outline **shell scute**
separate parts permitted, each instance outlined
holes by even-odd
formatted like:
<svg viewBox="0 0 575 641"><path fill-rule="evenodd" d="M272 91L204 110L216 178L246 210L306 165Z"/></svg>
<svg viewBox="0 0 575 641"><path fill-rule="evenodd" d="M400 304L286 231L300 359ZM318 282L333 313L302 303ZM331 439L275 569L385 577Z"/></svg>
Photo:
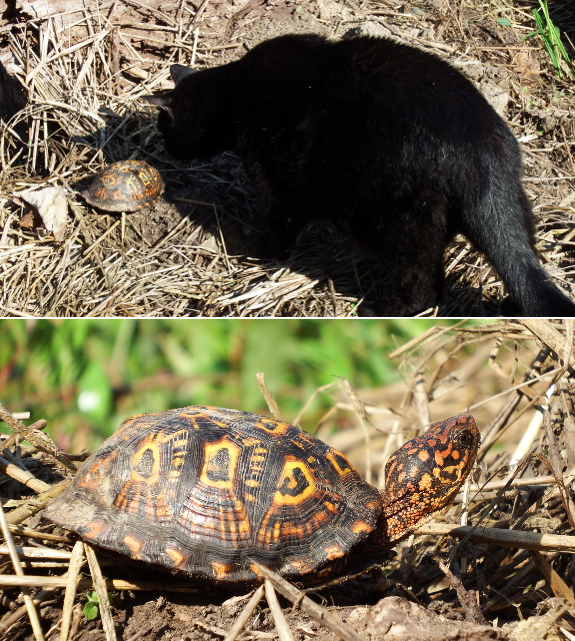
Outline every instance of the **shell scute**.
<svg viewBox="0 0 575 641"><path fill-rule="evenodd" d="M104 211L131 212L156 203L164 192L164 182L158 170L143 161L133 160L117 161L97 175L88 189L82 192L84 199L91 205Z"/></svg>
<svg viewBox="0 0 575 641"><path fill-rule="evenodd" d="M197 406L129 418L83 465L67 491L47 507L46 516L63 527L76 532L98 545L198 576L227 581L254 580L258 576L250 566L255 560L285 574L308 574L335 559L347 555L353 545L367 536L377 521L381 508L378 490L365 482L339 452L337 469L327 455L336 452L316 438L287 423L250 413L211 407ZM86 475L99 478L100 483L85 483ZM359 520L365 524L363 528L351 527Z"/></svg>

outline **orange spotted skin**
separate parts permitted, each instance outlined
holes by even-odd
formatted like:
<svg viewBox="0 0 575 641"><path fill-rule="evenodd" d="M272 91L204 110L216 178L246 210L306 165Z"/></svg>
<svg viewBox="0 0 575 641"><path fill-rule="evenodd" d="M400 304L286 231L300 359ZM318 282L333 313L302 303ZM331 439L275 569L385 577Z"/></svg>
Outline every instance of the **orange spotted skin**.
<svg viewBox="0 0 575 641"><path fill-rule="evenodd" d="M85 200L91 205L104 211L127 212L137 211L158 201L164 191L164 182L158 171L143 161L133 160L126 160L113 163L96 177L90 187L81 193Z"/></svg>
<svg viewBox="0 0 575 641"><path fill-rule="evenodd" d="M430 519L434 513L450 504L473 466L480 443L480 436L473 417L466 415L458 415L433 425L422 435L406 443L389 458L386 467L386 486L383 495L383 510L376 527L364 544L363 549L379 549L392 546Z"/></svg>
<svg viewBox="0 0 575 641"><path fill-rule="evenodd" d="M422 436L407 443L391 457L387 467L388 486L383 494L364 480L341 453L294 426L267 417L234 410L201 406L191 407L131 417L83 464L68 489L46 507L45 515L59 525L100 546L124 553L135 559L158 564L196 576L226 582L260 580L254 560L285 576L311 578L316 582L342 569L352 549L385 549L410 532L429 515L445 506L452 498L472 466L480 439L472 416L459 416L435 425Z"/></svg>

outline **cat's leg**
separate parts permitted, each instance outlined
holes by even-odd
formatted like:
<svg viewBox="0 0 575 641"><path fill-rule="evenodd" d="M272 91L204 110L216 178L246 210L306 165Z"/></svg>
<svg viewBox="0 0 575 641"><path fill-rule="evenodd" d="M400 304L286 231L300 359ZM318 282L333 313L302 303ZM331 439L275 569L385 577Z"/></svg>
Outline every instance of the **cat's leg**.
<svg viewBox="0 0 575 641"><path fill-rule="evenodd" d="M268 213L269 229L268 243L269 255L281 260L286 258L296 242L299 234L305 225L305 220L302 220L293 214L293 209L280 203L276 202Z"/></svg>
<svg viewBox="0 0 575 641"><path fill-rule="evenodd" d="M267 184L263 189L260 182L258 203L266 213L269 230L263 237L261 255L265 257L285 260L296 243L299 234L309 220L306 216L302 215L303 209L278 199Z"/></svg>
<svg viewBox="0 0 575 641"><path fill-rule="evenodd" d="M446 217L447 204L443 196L431 190L421 189L417 197L406 199L394 199L389 193L384 207L370 208L349 217L347 226L357 243L367 249L377 260L384 277L382 290L378 296L378 303L371 309L377 316L412 316L438 304L443 292L444 273L443 257L450 235L447 228Z"/></svg>
<svg viewBox="0 0 575 641"><path fill-rule="evenodd" d="M370 309L369 314L384 317L410 317L437 305L442 295L444 278L442 260L443 250L433 257L427 251L415 251L398 254L379 254L379 261L385 273L384 286L378 297L378 301Z"/></svg>
<svg viewBox="0 0 575 641"><path fill-rule="evenodd" d="M302 207L288 202L276 193L274 182L268 176L262 165L259 161L250 158L246 164L249 169L250 177L256 187L258 207L265 212L269 228L261 240L260 256L267 258L276 258L280 260L287 258L289 252L296 243L297 237L309 219L304 215Z"/></svg>

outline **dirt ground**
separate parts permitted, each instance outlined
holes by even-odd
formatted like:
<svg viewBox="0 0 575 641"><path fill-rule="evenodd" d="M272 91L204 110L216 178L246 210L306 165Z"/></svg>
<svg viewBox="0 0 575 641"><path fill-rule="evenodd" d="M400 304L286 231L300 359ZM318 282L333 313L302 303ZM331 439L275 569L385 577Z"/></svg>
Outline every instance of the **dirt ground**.
<svg viewBox="0 0 575 641"><path fill-rule="evenodd" d="M167 157L155 125L156 113L139 96L172 86L168 72L171 61L202 68L235 60L261 40L288 33L316 32L335 39L350 33L389 36L445 57L475 82L510 125L524 147L526 171L525 184L540 220L538 235L543 260L560 285L573 294L573 206L575 191L573 80L557 77L538 39L522 40L533 28L530 2L502 6L493 0L480 6L466 1L454 7L442 0L400 3L389 0L263 0L216 0L164 3L155 0L76 4L71 0L52 1L47 12L44 0L0 4L0 59L17 75L31 69L35 78L29 114L33 121L53 122L55 129L28 124L34 144L24 166L12 159L6 145L0 196L2 311L3 315L65 316L354 316L360 301L372 302L386 279L371 260L327 224L314 224L304 231L287 261L281 262L260 257L266 225L239 159L228 152L208 163L181 164ZM165 196L157 205L126 216L102 213L87 206L79 194L106 164L129 157L147 160L161 171L167 185ZM447 287L442 304L424 315L498 315L505 294L500 280L463 238L457 238L446 254ZM26 210L14 191L41 183L65 186L70 211L63 242L56 242L20 222ZM554 7L553 19L568 38L573 32L573 20L568 8Z"/></svg>

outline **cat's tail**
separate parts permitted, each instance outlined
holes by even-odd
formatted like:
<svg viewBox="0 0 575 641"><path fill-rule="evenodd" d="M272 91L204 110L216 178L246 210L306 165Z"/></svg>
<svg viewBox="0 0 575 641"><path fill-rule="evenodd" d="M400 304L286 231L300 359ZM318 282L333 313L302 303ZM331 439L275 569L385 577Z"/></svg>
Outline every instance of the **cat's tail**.
<svg viewBox="0 0 575 641"><path fill-rule="evenodd" d="M534 220L529 201L517 179L511 181L508 172L503 171L498 175L491 175L491 186L472 207L475 211L465 222L468 229L467 234L470 239L488 258L503 280L514 301L525 316L547 316L564 317L575 316L575 305L552 281L550 276L540 264L534 248Z"/></svg>

